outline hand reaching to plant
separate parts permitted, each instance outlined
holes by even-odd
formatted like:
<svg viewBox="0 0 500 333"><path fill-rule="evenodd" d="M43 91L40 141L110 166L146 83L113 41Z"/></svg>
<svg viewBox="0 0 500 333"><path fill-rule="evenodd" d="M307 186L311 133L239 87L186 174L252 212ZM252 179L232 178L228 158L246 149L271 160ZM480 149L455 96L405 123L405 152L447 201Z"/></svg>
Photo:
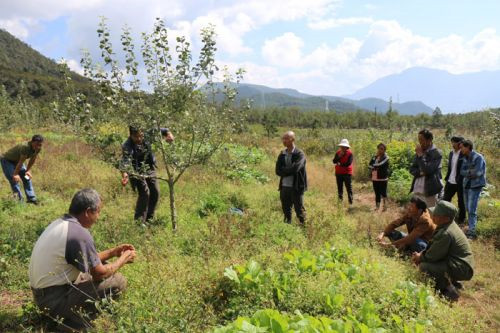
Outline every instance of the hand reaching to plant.
<svg viewBox="0 0 500 333"><path fill-rule="evenodd" d="M113 253L113 254L115 257L119 257L127 250L135 252L135 249L133 245L129 244L122 244L114 248Z"/></svg>
<svg viewBox="0 0 500 333"><path fill-rule="evenodd" d="M379 245L383 247L388 247L392 245L391 243L384 241L384 236L385 236L384 232L383 232L379 234L376 239Z"/></svg>
<svg viewBox="0 0 500 333"><path fill-rule="evenodd" d="M421 260L421 251L420 253L416 252L413 252L412 255L412 260L414 263L414 264L418 266L420 264Z"/></svg>

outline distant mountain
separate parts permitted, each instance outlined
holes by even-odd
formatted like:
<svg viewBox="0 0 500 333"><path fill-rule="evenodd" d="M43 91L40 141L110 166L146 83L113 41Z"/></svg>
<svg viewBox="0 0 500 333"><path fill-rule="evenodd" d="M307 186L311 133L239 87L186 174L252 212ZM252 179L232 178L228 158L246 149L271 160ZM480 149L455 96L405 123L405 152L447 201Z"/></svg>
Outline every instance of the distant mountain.
<svg viewBox="0 0 500 333"><path fill-rule="evenodd" d="M56 95L60 94L64 81L63 75L60 71L58 64L54 61L44 56L6 31L0 28L0 85L3 85L10 96L14 97L18 95L22 89L21 81L23 81L28 94L35 99L46 100L53 100ZM90 81L77 74L72 72L71 77L82 92L91 90Z"/></svg>
<svg viewBox="0 0 500 333"><path fill-rule="evenodd" d="M386 76L359 90L355 93L346 97L354 99L360 99L372 97L385 99L392 96L393 100L408 101L421 101L433 108L438 107L444 112L465 112L500 106L500 97L498 85L500 81L500 71L485 71L455 75L442 70L419 67L414 67L397 74Z"/></svg>
<svg viewBox="0 0 500 333"><path fill-rule="evenodd" d="M350 112L358 110L367 110L372 111L376 110L381 113L385 113L389 107L389 103L383 99L375 98L367 98L359 100L333 96L316 96L303 93L293 89L283 88L271 88L263 85L247 84L239 84L235 86L238 92L237 101L250 100L253 107L297 107L306 110L325 110L328 102L328 109L343 112ZM397 110L400 114L411 115L422 113L430 113L434 110L420 102L408 102L400 104L393 102L393 109Z"/></svg>

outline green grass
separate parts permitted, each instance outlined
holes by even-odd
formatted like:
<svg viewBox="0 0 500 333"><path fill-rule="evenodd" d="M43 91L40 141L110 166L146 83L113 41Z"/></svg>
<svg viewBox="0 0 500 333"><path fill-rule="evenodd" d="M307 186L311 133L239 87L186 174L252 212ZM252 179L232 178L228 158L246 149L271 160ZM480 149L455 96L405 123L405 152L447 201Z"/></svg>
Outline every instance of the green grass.
<svg viewBox="0 0 500 333"><path fill-rule="evenodd" d="M306 230L283 223L274 168L275 157L281 148L279 140L270 141L257 135L239 138L239 145L260 148L251 152L259 158L248 162L253 172L243 171L240 179L220 170L221 164L216 162L191 169L178 184L177 193L179 229L174 235L169 227L168 188L161 183L161 198L155 222L147 229L138 225L132 220L135 195L129 187L122 189L118 172L95 157L90 148L69 134L44 133L49 139L41 157L33 169L34 184L43 205L38 206L20 205L10 200L10 190L5 179L0 182L0 331L45 331L49 324L37 312L31 300L27 272L31 250L37 237L50 222L66 212L73 193L81 187L94 187L103 195L104 203L101 218L91 230L99 250L124 242L134 244L138 252L136 262L121 269L128 280L128 289L121 299L104 312L95 323L95 332L210 332L214 330L236 332L243 321L253 325L270 317L292 327L304 319L312 325L323 317L353 325L384 328L390 331L403 331L405 322L410 332L423 325L425 332L492 332L499 329L498 301L500 297L498 253L498 199L494 190L489 198L482 199L479 210L479 240L472 244L478 266L473 281L467 282L460 303L450 306L434 294L428 281L408 262L375 246L374 238L384 225L398 214L395 202L388 212L375 215L370 211L373 201L369 186L361 179L355 183L355 206L351 211L334 204L334 178L332 174L330 156L312 155L307 159L311 190L306 193L305 202L309 222ZM223 274L231 267L248 273L251 261L258 264L261 273L249 273L250 287L238 285ZM320 256L327 248L326 242L346 253L345 258L332 260L324 269ZM0 138L0 151L25 138L18 132L11 132ZM243 208L243 216L229 214L229 207ZM300 131L298 145L312 145ZM249 175L264 175L271 180L264 182ZM298 249L293 260L284 255ZM362 140L357 141L358 152L363 146ZM236 146L237 154L245 151L240 146ZM355 132L361 138L369 133Z"/></svg>

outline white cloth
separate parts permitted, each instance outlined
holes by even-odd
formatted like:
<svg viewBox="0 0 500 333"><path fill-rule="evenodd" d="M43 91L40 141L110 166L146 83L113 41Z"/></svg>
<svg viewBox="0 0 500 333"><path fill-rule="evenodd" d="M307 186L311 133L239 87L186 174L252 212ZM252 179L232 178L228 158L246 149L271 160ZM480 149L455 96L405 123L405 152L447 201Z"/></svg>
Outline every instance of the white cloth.
<svg viewBox="0 0 500 333"><path fill-rule="evenodd" d="M66 245L68 232L68 221L62 219L58 219L52 222L42 234L35 244L32 254L29 269L29 278L31 287L36 288L45 288L51 286L67 284L76 280L80 272L75 266L68 264L65 258Z"/></svg>
<svg viewBox="0 0 500 333"><path fill-rule="evenodd" d="M457 169L457 165L460 153L460 149L459 151L453 151L452 159L451 164L451 171L448 180L448 182L452 184L456 184Z"/></svg>

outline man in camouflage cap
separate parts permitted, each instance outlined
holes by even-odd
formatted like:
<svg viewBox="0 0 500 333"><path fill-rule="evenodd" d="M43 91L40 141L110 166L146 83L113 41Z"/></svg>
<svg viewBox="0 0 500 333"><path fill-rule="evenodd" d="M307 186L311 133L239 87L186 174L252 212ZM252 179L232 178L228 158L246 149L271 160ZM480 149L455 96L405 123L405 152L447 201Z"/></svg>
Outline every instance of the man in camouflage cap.
<svg viewBox="0 0 500 333"><path fill-rule="evenodd" d="M430 209L433 221L437 226L432 239L427 249L421 253L414 252L412 258L415 264L419 266L420 271L424 272L434 279L436 283L436 289L440 291L443 296L452 301L456 301L460 297L456 288L462 288L462 286L458 281L470 280L473 275L474 260L469 242L462 230L454 221L456 215L458 210L452 203L445 201L439 201L435 207Z"/></svg>

